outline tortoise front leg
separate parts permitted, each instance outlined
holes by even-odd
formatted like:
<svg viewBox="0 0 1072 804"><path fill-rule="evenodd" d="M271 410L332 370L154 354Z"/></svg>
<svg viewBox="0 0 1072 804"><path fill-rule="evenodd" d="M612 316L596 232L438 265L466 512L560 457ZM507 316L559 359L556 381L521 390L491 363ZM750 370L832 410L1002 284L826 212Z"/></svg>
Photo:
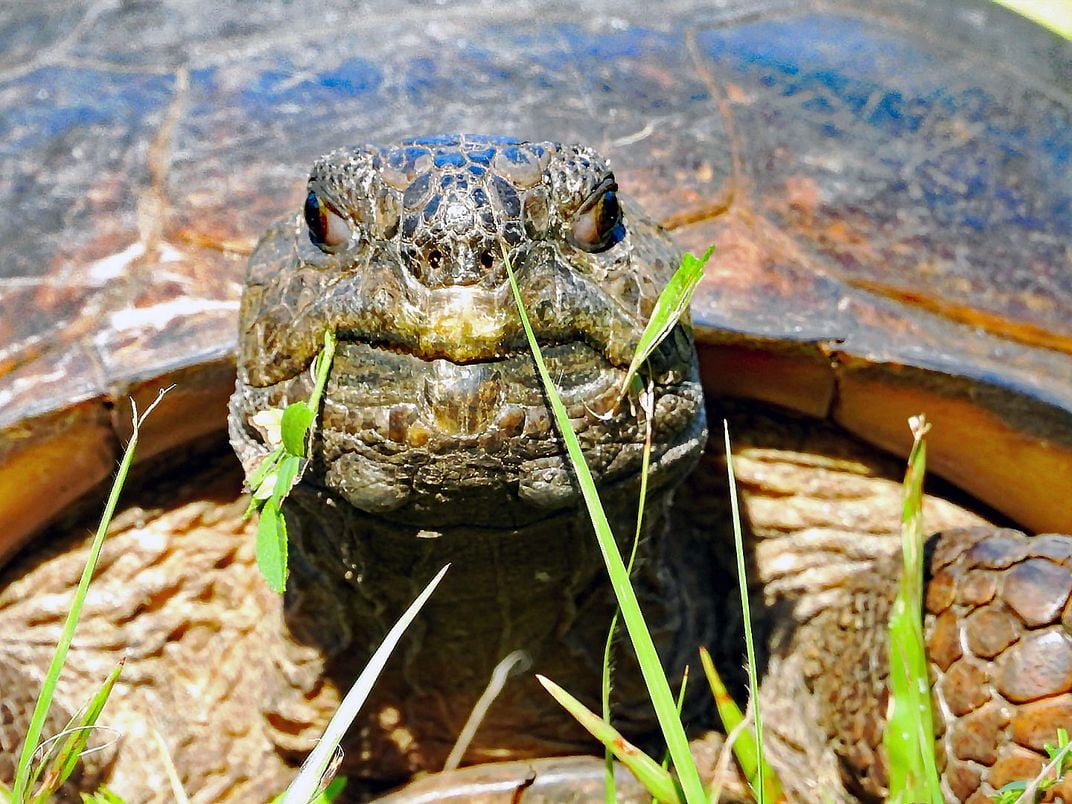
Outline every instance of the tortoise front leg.
<svg viewBox="0 0 1072 804"><path fill-rule="evenodd" d="M1008 782L1033 779L1046 762L1044 743L1055 743L1058 727L1072 728L1072 537L1056 535L1029 537L1015 530L970 526L945 531L932 536L927 571L925 626L935 713L936 749L945 800L983 803ZM840 602L805 622L793 636L790 655L801 658L806 683L830 747L838 757L847 788L862 799L884 799L889 772L882 739L888 707L888 616L897 585L897 560L885 557L850 581ZM1057 788L1067 801L1072 799L1072 779Z"/></svg>
<svg viewBox="0 0 1072 804"><path fill-rule="evenodd" d="M1028 536L1013 530L970 528L940 533L930 563L931 578L926 595L926 632L934 684L940 755L944 756L943 789L947 798L982 802L1008 782L1033 778L1045 763L1044 743L1055 743L1058 727L1072 728L1072 606L1068 603L1072 586L1072 537L1059 535ZM1066 801L1072 799L1072 780L1066 780L1058 789Z"/></svg>

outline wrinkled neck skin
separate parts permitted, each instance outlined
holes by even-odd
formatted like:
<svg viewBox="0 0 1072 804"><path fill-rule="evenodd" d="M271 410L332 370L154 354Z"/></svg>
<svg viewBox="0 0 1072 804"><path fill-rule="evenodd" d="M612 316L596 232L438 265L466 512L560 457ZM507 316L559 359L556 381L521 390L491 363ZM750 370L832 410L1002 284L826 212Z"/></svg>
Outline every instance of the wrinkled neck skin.
<svg viewBox="0 0 1072 804"><path fill-rule="evenodd" d="M536 672L560 682L593 709L599 710L602 651L616 606L588 513L570 481L554 491L555 507L523 501L516 484L482 484L450 501L430 489L431 499L411 499L403 511L374 513L355 508L339 491L348 487L323 459L330 436L326 431L317 441L309 471L284 504L290 553L283 628L294 651L279 666L302 705L284 699L271 702L266 713L281 749L308 751L339 697L349 688L393 623L435 573L448 562L451 569L393 655L347 742L347 773L377 779L402 779L420 770L439 770L498 662L515 650L524 651L532 665L512 677L489 711L465 760L469 763L593 751L595 744L533 679ZM696 646L712 642L718 606L701 592L714 573L709 539L687 527L674 526L669 515L676 488L700 455L706 432L702 414L670 444L655 445L643 525L633 582L659 652L675 687L684 665L694 661ZM636 740L653 735L657 729L631 649L620 632L615 654L614 709L617 726ZM600 495L621 552L627 560L636 526L639 474L633 473L601 486ZM554 479L553 467L565 472L560 456L541 462L543 475ZM251 451L248 434L237 435Z"/></svg>
<svg viewBox="0 0 1072 804"><path fill-rule="evenodd" d="M323 674L343 692L351 684L396 618L438 569L450 562L450 571L398 648L379 681L347 749L352 773L380 778L439 768L498 662L515 650L524 651L532 666L514 675L485 718L466 760L473 762L592 751L596 745L533 680L537 672L560 682L597 710L602 651L615 605L588 515L577 507L513 528L455 526L435 530L358 511L330 492L303 484L284 507L291 539L291 570L286 597L286 626L295 644L314 648L324 659ZM667 523L674 490L663 483L649 495L634 585L667 670L676 681L698 645L710 641L714 608L691 596L702 580L704 559L692 534L674 533ZM615 652L615 717L620 729L636 738L653 734L655 725L631 651L621 640ZM636 517L637 483L627 482L602 494L622 553L628 556Z"/></svg>

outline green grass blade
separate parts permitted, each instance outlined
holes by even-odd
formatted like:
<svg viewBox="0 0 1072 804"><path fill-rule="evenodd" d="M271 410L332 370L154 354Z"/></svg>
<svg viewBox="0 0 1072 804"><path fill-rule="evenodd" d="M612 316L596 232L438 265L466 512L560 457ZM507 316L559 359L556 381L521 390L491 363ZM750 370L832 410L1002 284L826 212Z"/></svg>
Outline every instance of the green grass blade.
<svg viewBox="0 0 1072 804"><path fill-rule="evenodd" d="M656 305L641 337L633 358L624 378L620 393L624 395L643 364L658 345L683 316L690 302L695 289L702 277L705 265L715 249L712 245L699 259L687 251L683 256L681 264L657 300Z"/></svg>
<svg viewBox="0 0 1072 804"><path fill-rule="evenodd" d="M189 799L182 785L181 779L172 759L168 746L163 736L154 723L150 730L159 750L161 759L169 782L170 790L174 804L189 804Z"/></svg>
<svg viewBox="0 0 1072 804"><path fill-rule="evenodd" d="M762 771L762 782L764 786L764 796L772 802L783 800L784 796L780 782L774 770L756 750L755 730L747 724L745 728L752 741L738 739L732 740L732 750L741 770L754 788L759 784L758 772ZM700 655L703 668L714 698L715 704L728 740L733 732L744 723L745 716L730 694L717 671L709 653L705 648L700 648Z"/></svg>
<svg viewBox="0 0 1072 804"><path fill-rule="evenodd" d="M307 804L318 795L322 780L343 737L360 710L394 648L449 569L449 564L441 569L396 622L372 656L330 720L320 741L307 758L298 775L285 792L282 800L284 804Z"/></svg>
<svg viewBox="0 0 1072 804"><path fill-rule="evenodd" d="M17 766L11 797L16 801L24 801L28 793L27 785L32 758L40 741L42 731L61 671L71 644L85 598L100 555L104 540L135 453L141 424L163 398L168 389L163 389L142 416L138 416L136 406L133 415L133 431L123 455L100 522L91 545L88 558L73 599L70 610L50 664L29 725Z"/></svg>
<svg viewBox="0 0 1072 804"><path fill-rule="evenodd" d="M598 497L594 481L560 398L549 375L522 301L508 253L504 250L504 260L523 327L555 419L572 464L607 567L612 587L615 594L658 720L680 780L687 804L699 804L706 801L703 785L690 752L683 726L677 716L674 699L650 634L647 628L623 561Z"/></svg>
<svg viewBox="0 0 1072 804"><path fill-rule="evenodd" d="M102 786L102 788L90 794L84 793L80 793L83 804L126 804L125 800L107 788Z"/></svg>
<svg viewBox="0 0 1072 804"><path fill-rule="evenodd" d="M762 718L758 698L759 690L754 643L751 625L750 605L745 564L740 512L728 424L724 419L724 440L734 535L740 596L744 622L749 684L753 706L755 761L750 779L759 804L763 804L769 797L775 802L781 795L781 788L776 776L764 759ZM761 769L762 782L756 785L755 766Z"/></svg>
<svg viewBox="0 0 1072 804"><path fill-rule="evenodd" d="M700 648L700 654L702 667L713 694L714 701L724 730L728 734L743 722L744 716L722 681L706 648ZM751 781L756 775L759 765L754 743L749 743L737 740L734 744L733 750L741 769Z"/></svg>
<svg viewBox="0 0 1072 804"><path fill-rule="evenodd" d="M319 411L320 402L333 361L336 349L337 340L334 330L325 330L323 338L324 345L314 364L314 386L313 391L308 401L309 408L315 413Z"/></svg>
<svg viewBox="0 0 1072 804"><path fill-rule="evenodd" d="M634 536L626 571L631 576L637 554L642 531L643 515L645 507L652 445L654 408L654 391L650 382L646 393L642 393L638 401L645 414L645 443L642 451L641 480ZM611 654L619 620L619 612L616 610L612 618L604 648L602 671L601 695L603 718L608 723L612 722L610 705L611 683ZM613 804L617 799L613 760L613 753L608 746L606 754L606 780L604 788L604 796L606 804ZM678 712L681 708L681 700L679 700ZM681 690L683 701L684 683Z"/></svg>
<svg viewBox="0 0 1072 804"><path fill-rule="evenodd" d="M125 663L125 657L118 662L90 701L82 716L72 718L63 731L71 730L62 741L57 743L57 750L49 753L54 757L50 763L46 758L41 764L42 769L48 764L39 790L35 793L34 801L45 801L66 782L75 769L90 736ZM31 774L31 780L28 784L28 788L33 788L35 774Z"/></svg>
<svg viewBox="0 0 1072 804"><path fill-rule="evenodd" d="M922 625L923 576L922 571L923 529L922 488L926 462L925 434L930 427L921 416L909 420L914 439L904 483L904 500L902 518L903 571L890 622L890 683L892 706L883 738L890 769L889 801L910 804L917 802L943 802L934 754L935 744L928 669Z"/></svg>
<svg viewBox="0 0 1072 804"><path fill-rule="evenodd" d="M669 772L651 757L629 742L614 728L555 683L538 673L536 678L560 705L564 708L585 728L609 749L658 800L675 804L681 800L673 779Z"/></svg>
<svg viewBox="0 0 1072 804"><path fill-rule="evenodd" d="M682 679L676 703L678 718L680 719L682 715L686 694L689 677L689 667L687 664L683 670ZM668 751L665 749L660 764L663 769L669 769L670 763L670 756ZM653 798L652 804L658 804L657 799Z"/></svg>

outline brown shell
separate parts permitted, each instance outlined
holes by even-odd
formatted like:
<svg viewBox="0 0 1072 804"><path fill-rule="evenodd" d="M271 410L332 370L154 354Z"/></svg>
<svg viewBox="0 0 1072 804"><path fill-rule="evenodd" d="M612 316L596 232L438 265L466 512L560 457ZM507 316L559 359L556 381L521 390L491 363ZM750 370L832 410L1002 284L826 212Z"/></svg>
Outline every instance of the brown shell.
<svg viewBox="0 0 1072 804"><path fill-rule="evenodd" d="M144 402L162 385L177 384L145 433L141 457L224 426L244 257L269 221L298 210L308 165L331 147L446 131L468 131L591 143L613 160L620 185L695 250L718 246L693 308L710 389L770 399L835 420L879 445L903 451L909 437L904 417L924 410L933 422L931 466L1030 528L1072 530L1072 509L1063 498L1072 478L1072 385L1070 112L1069 43L982 0L737 4L721 10L693 0L670 3L655 19L645 3L465 2L450 5L371 3L358 13L348 4L183 5L9 4L0 14L0 141L5 222L0 235L0 558L53 513L109 474L129 426L129 394Z"/></svg>

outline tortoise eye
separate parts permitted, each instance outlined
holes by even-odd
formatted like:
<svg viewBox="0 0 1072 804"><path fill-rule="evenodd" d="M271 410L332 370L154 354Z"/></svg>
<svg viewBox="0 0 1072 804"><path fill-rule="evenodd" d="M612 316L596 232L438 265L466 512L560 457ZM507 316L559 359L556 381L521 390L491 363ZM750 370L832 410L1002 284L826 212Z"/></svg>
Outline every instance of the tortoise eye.
<svg viewBox="0 0 1072 804"><path fill-rule="evenodd" d="M306 199L304 207L304 217L308 227L311 242L323 251L329 253L335 253L348 243L350 238L350 227L344 219L334 212L319 198L315 192L310 192Z"/></svg>
<svg viewBox="0 0 1072 804"><path fill-rule="evenodd" d="M601 252L607 250L622 240L625 235L622 210L616 195L617 186L612 183L594 195L595 200L588 203L576 217L571 234L572 241L580 248L589 252Z"/></svg>

